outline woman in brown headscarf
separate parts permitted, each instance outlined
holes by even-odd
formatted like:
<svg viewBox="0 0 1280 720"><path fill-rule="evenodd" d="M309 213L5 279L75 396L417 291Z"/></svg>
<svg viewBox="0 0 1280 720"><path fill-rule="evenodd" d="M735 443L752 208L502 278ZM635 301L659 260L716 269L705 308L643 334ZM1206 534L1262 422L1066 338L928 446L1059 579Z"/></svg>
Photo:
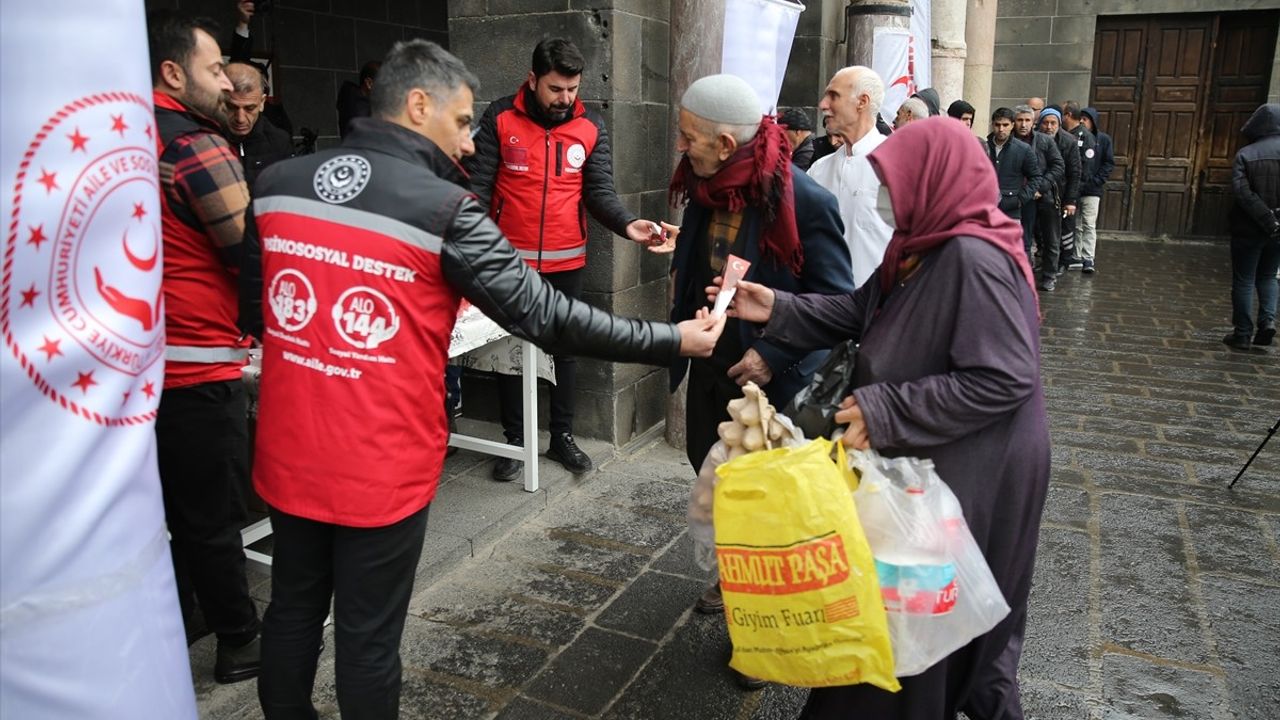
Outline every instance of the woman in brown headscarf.
<svg viewBox="0 0 1280 720"><path fill-rule="evenodd" d="M853 294L838 296L792 295L741 282L729 315L765 324L764 337L799 349L829 347L851 337L860 341L854 390L836 419L847 426L845 446L876 449L885 455L928 457L959 499L970 528L1012 610L995 628L917 676L902 678L902 691L892 694L868 685L813 690L802 717L811 720L845 718L942 720L962 710L973 720L1021 720L1016 674L1022 644L1040 520L1048 483L1050 460L1048 428L1040 376L1037 299L1018 224L996 208L998 190L993 168L965 126L942 117L915 122L892 136L869 157L882 181L881 210L895 230L878 273Z"/></svg>

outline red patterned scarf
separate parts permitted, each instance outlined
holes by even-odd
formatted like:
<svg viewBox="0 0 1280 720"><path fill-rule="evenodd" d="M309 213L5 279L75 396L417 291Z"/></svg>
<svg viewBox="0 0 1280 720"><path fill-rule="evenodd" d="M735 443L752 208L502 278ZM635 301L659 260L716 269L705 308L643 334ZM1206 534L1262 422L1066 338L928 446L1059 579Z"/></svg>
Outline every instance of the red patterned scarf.
<svg viewBox="0 0 1280 720"><path fill-rule="evenodd" d="M682 207L690 200L704 207L738 213L750 206L763 212L765 227L760 239L761 256L772 259L799 275L803 262L803 252L796 225L794 193L791 171L791 148L783 127L777 124L773 116L764 116L754 139L740 147L711 178L701 178L695 175L687 157L682 158L675 172L669 188L669 197L673 207Z"/></svg>

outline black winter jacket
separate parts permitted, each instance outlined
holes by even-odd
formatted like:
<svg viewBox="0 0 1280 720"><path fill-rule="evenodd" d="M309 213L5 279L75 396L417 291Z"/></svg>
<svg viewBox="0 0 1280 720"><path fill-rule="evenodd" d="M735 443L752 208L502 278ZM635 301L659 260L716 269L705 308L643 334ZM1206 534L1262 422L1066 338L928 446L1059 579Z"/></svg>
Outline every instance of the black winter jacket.
<svg viewBox="0 0 1280 720"><path fill-rule="evenodd" d="M1098 165L1097 148L1097 142L1096 138L1083 123L1079 123L1074 130L1066 131L1076 138L1081 167L1080 195L1084 195L1083 190L1095 173Z"/></svg>
<svg viewBox="0 0 1280 720"><path fill-rule="evenodd" d="M1230 221L1231 233L1238 236L1261 236L1274 235L1280 232L1280 166L1280 104L1270 103L1259 107L1242 128L1242 132L1251 142L1238 152L1233 162L1232 185L1235 202Z"/></svg>
<svg viewBox="0 0 1280 720"><path fill-rule="evenodd" d="M1030 136L1026 138L1014 135L1015 138L1033 147L1037 157L1040 173L1036 189L1041 195L1040 202L1053 203L1065 179L1065 164L1056 144L1052 138L1040 132L1033 130Z"/></svg>
<svg viewBox="0 0 1280 720"><path fill-rule="evenodd" d="M995 167L1000 191L999 208L1012 218L1020 218L1022 206L1032 201L1041 176L1038 162L1032 147L1012 136L997 157L994 136L989 134L986 144L987 155Z"/></svg>
<svg viewBox="0 0 1280 720"><path fill-rule="evenodd" d="M273 163L292 157L294 153L292 139L287 133L270 122L264 115L260 115L257 121L247 136L239 140L228 137L229 142L242 161L246 181L251 191L259 173Z"/></svg>
<svg viewBox="0 0 1280 720"><path fill-rule="evenodd" d="M1060 128L1053 138L1065 164L1065 179L1063 185L1059 186L1061 205L1074 205L1078 203L1082 181L1081 157L1076 136L1065 130Z"/></svg>
<svg viewBox="0 0 1280 720"><path fill-rule="evenodd" d="M436 145L409 130L381 119L353 119L351 132L337 148L279 163L267 170L277 187L293 186L300 197L315 195L313 179L322 163L344 155L357 155L369 163L371 177L380 179L383 192L363 192L347 203L369 214L371 223L401 223L443 235L440 253L440 277L422 278L425 282L446 282L506 331L555 353L661 365L673 363L679 356L680 336L674 324L621 318L560 293L525 263L472 195L448 180L461 177L461 170ZM258 337L262 332L262 279L260 246L251 212L246 225L244 262L241 271L241 326Z"/></svg>
<svg viewBox="0 0 1280 720"><path fill-rule="evenodd" d="M1103 197L1105 190L1105 185L1115 167L1115 163L1112 138L1100 128L1096 108L1088 107L1081 112L1088 116L1093 125L1096 142L1096 160L1092 174L1082 183L1081 196Z"/></svg>

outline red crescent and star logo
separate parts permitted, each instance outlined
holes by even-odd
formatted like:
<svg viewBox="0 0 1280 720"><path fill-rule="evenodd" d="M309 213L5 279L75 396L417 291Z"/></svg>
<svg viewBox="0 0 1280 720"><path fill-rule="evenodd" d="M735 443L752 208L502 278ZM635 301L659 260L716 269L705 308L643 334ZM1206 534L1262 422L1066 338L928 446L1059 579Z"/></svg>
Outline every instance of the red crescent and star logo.
<svg viewBox="0 0 1280 720"><path fill-rule="evenodd" d="M163 310L159 192L152 109L149 99L130 92L105 92L71 101L44 123L29 144L15 177L6 179L13 205L5 247L0 305L0 325L6 345L37 390L54 403L85 420L108 426L144 424L154 419L163 382Z"/></svg>

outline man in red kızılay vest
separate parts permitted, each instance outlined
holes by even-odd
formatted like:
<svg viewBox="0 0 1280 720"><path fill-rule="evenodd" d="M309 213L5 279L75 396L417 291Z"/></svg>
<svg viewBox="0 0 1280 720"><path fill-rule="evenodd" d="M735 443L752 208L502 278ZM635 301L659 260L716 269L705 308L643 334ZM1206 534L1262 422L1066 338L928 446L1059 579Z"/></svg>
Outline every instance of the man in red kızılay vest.
<svg viewBox="0 0 1280 720"><path fill-rule="evenodd" d="M619 318L560 293L524 263L472 195L457 184L460 159L472 151L470 128L475 78L460 61L432 42L417 40L397 43L384 60L371 96L372 118L357 118L339 147L273 164L260 175L246 224L241 306L248 330L264 340L254 485L270 507L274 538L271 601L263 620L259 697L265 718L317 718L311 699L325 616L333 604L336 700L343 718L398 718L401 681L399 648L431 504L437 489L448 437L443 375L457 310L463 296L511 334L557 350L617 361L669 364L679 356L708 356L725 324L704 311L678 325Z"/></svg>
<svg viewBox="0 0 1280 720"><path fill-rule="evenodd" d="M252 679L259 670L258 616L248 592L240 530L246 518L242 489L248 478L247 396L241 378L249 344L237 323L237 279L248 194L240 163L221 134L220 123L226 123L224 100L233 88L224 71L216 30L208 21L159 10L148 17L162 205L164 315L166 338L165 378L156 423L158 463L179 597L189 640L197 634L190 624L197 602L209 629L218 636L215 678L220 684ZM119 297L137 309L139 301Z"/></svg>
<svg viewBox="0 0 1280 720"><path fill-rule="evenodd" d="M574 298L581 296L588 241L587 211L610 231L649 247L662 243L657 224L637 218L622 205L614 188L609 140L602 118L577 98L586 61L572 41L552 37L536 45L528 78L517 93L490 103L474 136L476 152L467 162L473 191L524 260L560 291ZM548 456L576 474L592 470L592 460L577 446L572 433L576 366L573 356L557 355L555 359L555 386L551 393ZM501 421L509 444L522 445L524 437L521 378L515 374L498 376ZM499 459L493 467L493 480L510 481L522 475L522 462L514 459Z"/></svg>

